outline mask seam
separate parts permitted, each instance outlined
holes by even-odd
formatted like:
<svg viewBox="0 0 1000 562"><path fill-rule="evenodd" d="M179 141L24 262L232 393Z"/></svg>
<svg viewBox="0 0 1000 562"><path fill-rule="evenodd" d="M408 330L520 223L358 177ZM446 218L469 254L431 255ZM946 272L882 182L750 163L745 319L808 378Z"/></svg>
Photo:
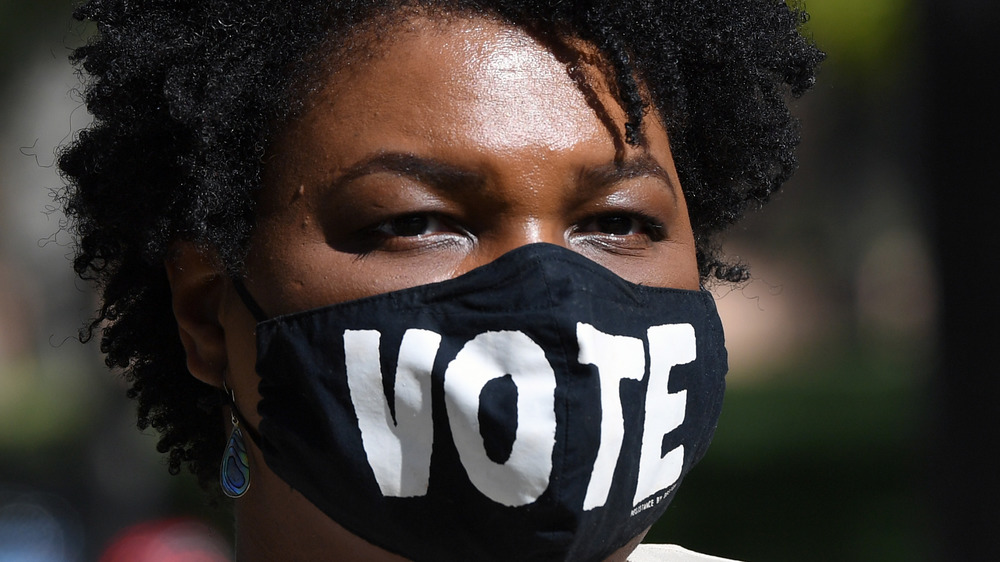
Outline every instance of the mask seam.
<svg viewBox="0 0 1000 562"><path fill-rule="evenodd" d="M564 415L564 422L560 429L561 442L559 454L562 463L565 463L568 453L568 434L571 423L570 417L569 400L564 398L562 408ZM532 259L539 268L541 278L545 289L547 301L549 304L548 309L551 309L554 301L551 291L550 280L546 272L546 269L541 267L541 261L540 257L536 255ZM556 324L556 329L562 351L562 358L564 362L568 363L569 359L568 347L565 335L562 330ZM563 484L561 480L556 483L556 489L553 490L553 496L562 492ZM565 364L563 371L565 372L569 370L570 364ZM568 260L564 260L560 258L557 260L568 264ZM547 321L551 322L551 318Z"/></svg>

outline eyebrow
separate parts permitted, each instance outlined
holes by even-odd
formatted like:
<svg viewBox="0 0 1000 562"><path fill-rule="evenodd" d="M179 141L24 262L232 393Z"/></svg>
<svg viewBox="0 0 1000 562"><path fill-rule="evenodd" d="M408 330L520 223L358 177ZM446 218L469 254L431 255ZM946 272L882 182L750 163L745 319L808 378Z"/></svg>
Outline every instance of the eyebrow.
<svg viewBox="0 0 1000 562"><path fill-rule="evenodd" d="M405 153L386 152L376 154L353 165L334 181L333 185L335 189L366 175L385 172L398 174L412 178L417 181L451 190L481 187L485 182L485 178L480 174L436 160Z"/></svg>
<svg viewBox="0 0 1000 562"><path fill-rule="evenodd" d="M669 173L654 159L649 154L642 154L629 159L616 161L608 164L586 169L582 172L581 183L586 189L597 191L626 180L647 176L652 176L662 180L675 199L677 198L677 187Z"/></svg>
<svg viewBox="0 0 1000 562"><path fill-rule="evenodd" d="M398 174L412 178L417 181L444 188L448 191L483 187L487 179L481 174L436 160L408 153L392 152L381 152L364 159L345 170L333 183L332 187L336 189L366 175L385 172ZM599 191L622 181L645 176L652 176L662 180L675 199L677 198L676 187L670 175L649 154L642 154L635 157L585 169L580 173L581 187L588 191Z"/></svg>

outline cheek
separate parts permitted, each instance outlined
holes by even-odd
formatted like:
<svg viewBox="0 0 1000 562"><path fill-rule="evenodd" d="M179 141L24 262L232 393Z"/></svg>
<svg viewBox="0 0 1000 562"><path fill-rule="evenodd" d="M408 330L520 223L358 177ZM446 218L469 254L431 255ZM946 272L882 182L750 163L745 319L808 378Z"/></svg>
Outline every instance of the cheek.
<svg viewBox="0 0 1000 562"><path fill-rule="evenodd" d="M697 259L697 248L688 217L686 206L682 203L680 207L682 214L682 225L675 240L665 248L664 254L655 264L656 269L665 281L659 286L695 290L701 289L701 281Z"/></svg>
<svg viewBox="0 0 1000 562"><path fill-rule="evenodd" d="M465 252L428 251L425 255L381 253L361 254L337 250L329 244L320 221L312 220L308 229L285 228L280 235L275 229L269 229L270 235L261 236L262 243L255 245L248 262L248 269L253 272L253 285L250 290L268 315L272 316L305 310L448 279L460 268Z"/></svg>
<svg viewBox="0 0 1000 562"><path fill-rule="evenodd" d="M696 290L700 288L700 282L693 243L670 242L665 244L655 253L640 258L616 256L600 250L577 250L584 256L613 271L621 277L633 283L647 286Z"/></svg>

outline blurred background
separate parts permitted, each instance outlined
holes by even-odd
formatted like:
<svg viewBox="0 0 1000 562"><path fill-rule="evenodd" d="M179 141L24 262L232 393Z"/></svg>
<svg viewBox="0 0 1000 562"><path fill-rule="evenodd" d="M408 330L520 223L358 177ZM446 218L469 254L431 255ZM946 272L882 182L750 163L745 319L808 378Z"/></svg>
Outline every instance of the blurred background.
<svg viewBox="0 0 1000 562"><path fill-rule="evenodd" d="M920 3L916 0L809 0L809 32L829 55L814 91L793 106L804 123L799 172L766 209L749 217L726 238L726 252L752 265L753 279L743 286L716 288L730 346L729 392L715 442L649 539L749 561L851 560L866 561L1000 560L1000 499L993 451L1000 443L996 404L1000 394L991 352L997 343L995 212L1000 206L991 166L996 162L998 6L986 0ZM138 432L123 383L104 368L96 344L80 345L77 332L97 305L93 291L71 273L72 244L55 200L62 185L53 165L56 148L89 122L66 56L93 31L68 18L72 3L65 0L0 0L0 561L151 560L225 560L232 531L227 510L207 507L191 477L169 477L151 434ZM135 544L171 541L200 554L172 558L140 557L138 548L122 550L122 536Z"/></svg>

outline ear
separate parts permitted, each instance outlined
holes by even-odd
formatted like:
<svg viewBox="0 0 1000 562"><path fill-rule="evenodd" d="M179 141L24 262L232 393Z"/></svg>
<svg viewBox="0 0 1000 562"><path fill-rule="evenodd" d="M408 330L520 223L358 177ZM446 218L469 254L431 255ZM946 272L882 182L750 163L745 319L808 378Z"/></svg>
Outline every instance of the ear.
<svg viewBox="0 0 1000 562"><path fill-rule="evenodd" d="M222 322L222 307L226 278L214 252L190 242L174 242L164 263L172 295L172 305L181 341L186 353L187 368L194 377L208 384L221 388L228 359L225 340L225 332Z"/></svg>

